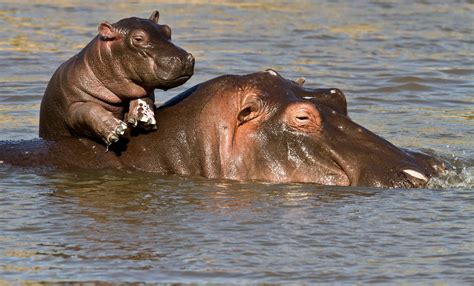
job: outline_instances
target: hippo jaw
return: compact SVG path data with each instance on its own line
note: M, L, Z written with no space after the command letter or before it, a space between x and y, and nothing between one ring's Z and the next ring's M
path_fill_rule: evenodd
M181 85L188 81L192 76L193 74L192 68L191 70L186 73L188 74L181 75L175 76L177 77L163 78L159 78L157 75L157 81L153 86L154 88L158 88L166 91L167 90Z
M324 137L323 142L327 142L326 147L330 152L332 157L341 167L348 176L352 186L364 186L404 188L422 187L426 186L431 177L445 170L444 163L430 156L401 149L375 134L359 125L343 114L334 111L323 105L318 106L318 107L325 120Z

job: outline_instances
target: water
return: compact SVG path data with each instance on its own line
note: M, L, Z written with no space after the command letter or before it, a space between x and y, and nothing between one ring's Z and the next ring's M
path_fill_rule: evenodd
M305 77L308 87L338 87L347 94L350 114L354 120L397 145L438 155L451 163L454 168L449 174L431 182L428 189L404 190L328 187L305 184L240 183L191 177L153 175L137 172L59 172L19 169L0 164L0 284L91 282L278 283L391 283L401 284L424 283L474 284L474 270L474 5L473 1L352 1L230 2L210 4L205 1L163 1L157 4L145 1L126 2L68 1L1 1L0 6L0 140L37 139L39 104L47 82L57 66L78 51L96 34L97 26L102 20L115 21L128 16L148 17L154 9L160 9L162 22L172 26L174 42L196 55L195 76L181 88L155 94L160 103L197 83L228 73L241 74L272 68L289 78Z

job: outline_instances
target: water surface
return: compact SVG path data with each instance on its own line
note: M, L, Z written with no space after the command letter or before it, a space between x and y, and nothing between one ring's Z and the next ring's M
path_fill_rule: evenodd
M232 1L210 4L205 1L116 2L100 1L0 1L0 140L26 140L38 137L38 114L41 98L50 76L58 66L86 45L96 33L98 24L105 19L112 22L128 16L148 17L152 10L160 9L162 22L172 26L174 42L193 53L197 60L195 76L183 86L167 92L156 91L158 104L198 83L223 74L242 74L273 68L289 79L304 77L308 87L338 87L346 93L352 119L397 145L441 156L455 167L449 174L431 182L427 189L404 190L328 187L306 184L241 183L200 178L111 171L58 172L13 168L0 163L0 284L36 282L98 282L297 283L427 283L474 284L474 60L474 5L472 1L437 2L433 1L329 1L250 2Z

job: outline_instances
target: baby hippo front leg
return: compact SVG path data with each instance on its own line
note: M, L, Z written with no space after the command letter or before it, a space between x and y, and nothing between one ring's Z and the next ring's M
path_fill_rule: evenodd
M154 111L155 107L153 99L149 97L145 97L147 98L142 98L130 101L129 110L127 116L126 121L134 127L138 125L144 129L149 130L156 129L156 123Z
M89 102L84 103L77 103L70 106L69 112L68 123L69 127L76 131L76 135L82 135L96 138L98 137L102 139L104 143L108 146L118 141L120 136L124 135L127 125L122 121L114 117L112 113L101 106L97 104Z

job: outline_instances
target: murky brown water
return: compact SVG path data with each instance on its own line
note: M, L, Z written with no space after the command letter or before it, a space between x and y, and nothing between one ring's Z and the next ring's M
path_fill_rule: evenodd
M473 284L474 277L474 3L470 1L335 1L247 2L233 1L211 4L206 1L119 2L112 4L107 1L0 1L0 140L37 139L39 104L48 80L56 67L83 47L96 33L96 27L103 20L115 21L130 16L147 17L153 9L160 9L161 21L172 26L174 41L194 54L197 60L195 76L184 86L167 92L157 92L158 101L162 102L199 82L227 73L242 74L272 68L289 78L305 77L308 87L338 87L345 91L353 119L398 145L437 154L452 163L456 169L447 176L432 182L429 189L399 190L324 187L304 184L263 184L208 180L202 178L126 173L112 171L71 173L26 170L0 165L0 284L35 282L133 282L262 283L426 283Z

